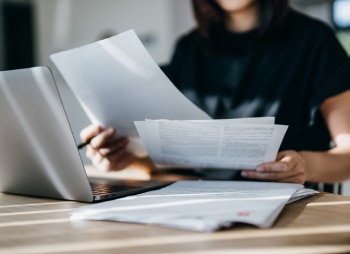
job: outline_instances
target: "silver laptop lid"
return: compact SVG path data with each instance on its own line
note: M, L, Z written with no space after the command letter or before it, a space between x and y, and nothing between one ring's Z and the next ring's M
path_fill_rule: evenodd
M91 202L94 198L78 151L59 95L51 71L46 67L35 67L32 68L0 72L0 191L4 192L53 198Z

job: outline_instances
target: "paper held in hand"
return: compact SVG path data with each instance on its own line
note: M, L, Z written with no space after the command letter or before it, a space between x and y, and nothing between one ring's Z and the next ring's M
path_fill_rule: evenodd
M133 121L148 119L197 120L212 119L207 114L196 106L179 91L166 76L147 51L133 30L129 30L112 37L76 48L52 54L50 58L78 100L91 122L99 124L104 127L116 127L118 136L129 136L132 141L137 141L138 135ZM133 152L142 150L137 142L131 142L134 146Z
M142 141L154 163L160 167L202 168L239 169L255 169L260 163L274 161L288 126L274 124L274 117L263 117L261 118L250 118L219 120L175 121L167 120L154 120L136 121L135 124Z

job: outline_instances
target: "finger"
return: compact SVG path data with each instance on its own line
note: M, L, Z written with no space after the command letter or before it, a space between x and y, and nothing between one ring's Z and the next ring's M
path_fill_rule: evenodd
M94 149L98 149L102 148L112 141L115 135L115 129L110 127L106 129L101 132L91 140L90 144Z
M294 176L296 174L290 171L284 172L267 172L249 171L242 171L241 174L244 177L253 179L266 180L273 180L275 181L279 179L283 179Z
M136 158L134 154L124 151L120 156L119 158L113 157L113 160L111 160L114 169L117 170L123 169L130 165Z
M101 153L101 150L110 150L108 149L95 149L91 146L88 146L86 150L86 157L90 159L93 162L91 163L99 168L100 168L100 164L101 164L103 160L105 165L106 163L106 161L115 161L119 160L126 151L126 149L114 149L113 152L108 153L110 154L105 154Z
M270 162L261 164L256 167L257 172L284 172L289 171L294 168L295 168L298 163L298 159L299 157L297 153L293 151L284 151L278 153L277 157L275 162Z
M112 155L117 152L120 151L126 150L129 142L130 141L126 138L119 138L121 139L117 139L113 142L112 142L105 147L101 148L98 150L101 155L104 156L108 156Z
M97 151L92 148L91 146L87 146L85 155L88 159L92 160L93 157Z
M85 142L90 139L97 135L99 133L103 131L103 129L100 125L94 124L92 124L81 130L80 135L81 140L84 142Z
M136 159L136 157L128 152L126 150L126 146L125 148L117 149L110 153L105 155L100 152L103 149L94 149L90 146L89 145L86 151L86 157L90 159L93 165L98 169L105 172L113 170L120 170L126 167Z
M279 178L277 174L278 173L272 173L266 172L268 173L263 172L251 171L242 171L241 174L242 177L253 179L264 180L275 180Z
M270 162L272 163L267 163L261 164L256 167L256 171L259 172L263 172L267 173L272 172L284 172L288 171L288 165L284 162Z
M93 156L90 158L93 165L97 167L98 168L99 168L101 163L103 163L101 162L107 158L103 156L95 150L94 151Z

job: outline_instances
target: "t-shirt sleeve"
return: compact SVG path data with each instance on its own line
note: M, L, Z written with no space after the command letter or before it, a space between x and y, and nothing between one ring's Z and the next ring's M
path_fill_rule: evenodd
M315 62L314 69L315 77L312 90L313 94L310 101L311 111L311 124L315 121L315 117L320 113L319 109L322 103L328 98L336 95L350 89L350 59L344 50L331 29L325 26L324 25L321 35L315 45Z

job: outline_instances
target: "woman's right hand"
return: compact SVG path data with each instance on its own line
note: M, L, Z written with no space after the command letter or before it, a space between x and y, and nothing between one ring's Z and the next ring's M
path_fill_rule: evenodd
M131 153L127 151L127 146L129 142L128 137L118 138L117 139L116 134L117 130L111 127L103 128L98 125L92 124L81 130L80 135L82 141L85 142L90 139L91 139L90 143L87 147L86 153L86 157L90 159L95 167L100 170L105 172L112 171L121 170L125 168L130 164L135 161L136 157Z

